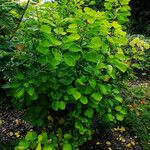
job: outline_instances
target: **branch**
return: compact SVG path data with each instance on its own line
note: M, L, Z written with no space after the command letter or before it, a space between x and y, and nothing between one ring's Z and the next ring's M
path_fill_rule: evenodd
M20 21L17 26L13 34L10 38L9 41L13 40L12 39L15 35L15 34L19 28L24 16L27 9L29 5L30 1L31 0L28 0L23 13L21 16Z

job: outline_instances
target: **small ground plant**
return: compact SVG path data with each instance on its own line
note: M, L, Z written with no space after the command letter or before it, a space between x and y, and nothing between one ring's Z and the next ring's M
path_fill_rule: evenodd
M12 100L13 105L18 108L26 108L28 113L26 119L30 121L34 125L41 127L45 126L49 135L43 133L37 137L36 132L29 132L23 141L22 140L16 148L16 150L27 149L31 146L31 149L35 149L39 150L42 148L45 150L57 149L70 150L75 149L86 141L91 139L94 131L90 126L94 118L100 117L102 121L108 121L115 123L123 120L126 113L125 108L121 106L123 100L120 94L120 90L118 82L119 78L129 67L127 62L128 58L125 54L126 48L129 42L126 33L123 29L125 28L123 24L127 21L127 17L129 14L129 0L106 0L104 6L104 11L97 11L85 6L83 0L75 0L67 1L63 0L58 2L46 3L42 5L30 6L22 23L21 27L17 33L17 38L13 40L16 42L16 47L10 54L10 58L6 65L4 72L5 76L10 81L2 87L9 90L8 95L13 97Z

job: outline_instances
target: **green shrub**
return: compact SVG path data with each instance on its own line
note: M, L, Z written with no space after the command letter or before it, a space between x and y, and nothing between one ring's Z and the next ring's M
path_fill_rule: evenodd
M16 3L12 2L9 1L11 0L1 0L0 3L0 87L5 83L1 72L2 72L5 66L5 62L7 62L6 56L7 57L9 55L8 51L10 51L12 46L11 44L12 44L9 40L11 36L11 35L15 29L16 28L16 24L18 24L19 20L19 13L23 12L22 11L21 7ZM0 105L6 101L5 98L5 91L0 88ZM2 58L6 57L5 58L5 59Z
M131 67L134 68L135 72L144 72L144 71L148 73L149 71L150 66L149 61L150 60L149 55L149 49L150 47L148 43L150 43L149 39L144 37L145 36L139 35L132 35L130 38L130 44L132 47L133 48L129 50L128 53L130 57L131 63Z
M1 43L0 48L1 50L4 49L6 50L8 47L8 45L12 36L13 36L17 28L17 27L21 20L20 21L21 15L19 14L23 14L24 10L23 7L21 7L18 3L8 0L1 0L0 3L0 15L1 13L0 18L0 41ZM7 44L7 48L6 46Z
M75 149L86 141L91 139L92 134L94 131L90 126L94 118L98 117L102 118L102 121L109 121L115 123L123 120L126 113L126 109L122 107L122 99L118 82L119 78L128 68L126 52L126 47L128 44L128 39L126 36L126 32L122 30L122 23L126 22L129 14L128 0L122 0L118 2L117 0L106 0L105 5L105 11L97 11L83 5L84 4L82 0L77 0L73 1L61 1L58 3L46 3L43 5L30 6L22 24L20 29L17 34L17 40L16 49L10 53L11 58L7 63L4 72L5 75L10 81L2 87L8 90L8 95L13 96L12 101L15 107L20 108L26 108L28 112L27 115L27 120L40 127L47 125L47 131L57 144L51 143L53 149L57 149L62 148L66 150ZM115 13L112 6L113 6L119 7L119 11ZM39 142L38 146L40 147L41 143Z
M138 138L140 146L145 150L149 150L150 148L149 141L150 143L150 115L149 110L150 112L150 101L149 103L150 97L149 98L150 88L148 84L149 83L142 84L142 83L137 85L133 85L127 90L129 90L127 94L126 92L126 106L128 106L127 111L128 109L128 112L126 117L124 120L124 124L128 127L128 131L129 131Z
M57 134L59 137L60 138L56 138L56 135L53 133L51 133L49 137L46 132L40 133L42 134L37 135L37 133L33 131L29 131L25 137L24 139L20 140L19 144L15 148L15 150L28 149L28 148L35 149L52 150L58 148L58 142L59 144L62 139L61 134L62 131L60 129ZM73 137L69 134L64 134L63 141L64 145L63 143L63 148L61 149L66 150L72 150L72 148L70 144L69 142L68 144L68 140L72 138Z

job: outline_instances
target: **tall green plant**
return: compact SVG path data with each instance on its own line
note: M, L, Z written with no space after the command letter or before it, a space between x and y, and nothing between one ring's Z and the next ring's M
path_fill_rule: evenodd
M52 149L57 149L61 148L70 150L75 148L91 138L93 130L90 126L94 118L100 117L102 121L108 121L116 123L118 121L122 121L126 112L122 105L123 100L120 94L120 89L117 82L119 77L128 70L127 59L124 53L125 49L124 49L128 44L128 40L126 36L126 32L122 30L121 20L116 20L115 15L112 18L112 9L108 9L107 5L117 1L106 0L105 5L106 11L99 12L88 7L83 7L84 2L79 0L72 0L70 1L63 1L51 3L46 3L43 5L30 6L18 34L18 38L20 42L16 47L17 49L13 52L10 60L7 64L8 68L5 70L5 74L9 80L8 84L4 85L3 88L9 89L9 95L14 97L12 98L14 105L20 108L27 108L28 112L27 118L35 125L42 126L47 123L51 139L56 143L50 142ZM120 13L120 17L124 17L125 14ZM125 1L122 0L121 3L127 5ZM49 122L45 122L47 115ZM37 147L42 147L41 142ZM129 9L125 7L124 10Z

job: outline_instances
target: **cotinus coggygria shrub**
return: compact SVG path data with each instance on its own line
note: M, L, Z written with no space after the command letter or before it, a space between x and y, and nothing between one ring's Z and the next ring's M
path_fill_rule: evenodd
M18 37L18 43L15 50L11 52L11 60L7 63L8 69L5 70L5 75L9 80L8 84L4 85L3 88L8 88L9 92L8 94L13 97L12 101L14 106L27 109L27 119L29 120L35 125L41 126L46 125L51 139L49 146L53 149L63 148L65 150L69 150L77 148L80 145L91 138L93 130L90 126L94 118L100 117L102 121L108 121L113 122L122 121L127 111L122 106L122 100L118 83L118 77L125 73L128 67L126 62L127 58L124 53L128 40L120 22L128 13L125 14L122 12L128 10L128 0L106 0L104 11L97 11L87 7L83 7L83 1L77 0L68 1L51 2L40 5L30 6L21 25L21 26L17 33ZM119 18L115 17L115 12L112 13L110 6L114 4L118 6L121 12L120 17L116 11L116 13ZM41 137L40 137L38 146L41 147L43 143ZM30 133L27 137L37 136Z

